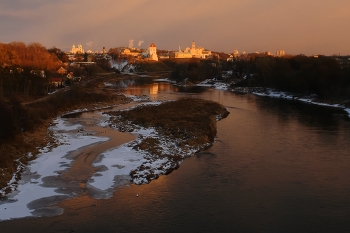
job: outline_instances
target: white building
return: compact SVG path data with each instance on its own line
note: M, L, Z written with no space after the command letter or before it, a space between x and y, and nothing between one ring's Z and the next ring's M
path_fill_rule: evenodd
M149 59L151 60L158 61L158 59L156 45L152 42L151 46L150 44L148 51L149 49Z
M82 53L84 53L84 50L81 44L78 44L77 48L74 44L73 44L72 48L70 52L73 54Z
M277 50L276 55L277 57L281 57L285 55L285 51L283 50Z
M211 51L207 50L203 50L205 49L201 47L197 48L196 49L195 43L193 40L191 48L188 47L183 51L179 49L174 55L175 55L175 58L200 58L204 59L211 55Z

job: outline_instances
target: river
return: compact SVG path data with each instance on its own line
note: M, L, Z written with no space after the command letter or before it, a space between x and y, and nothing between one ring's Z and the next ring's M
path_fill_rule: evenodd
M177 170L146 185L130 185L118 188L110 199L95 199L87 195L63 201L58 205L64 209L64 214L53 217L31 218L0 222L0 232L193 232L350 232L350 120L345 112L340 109L319 106L274 98L237 94L226 91L207 88L179 88L163 82L154 82L149 84L130 86L123 84L123 88L118 86L119 91L132 95L146 95L154 99L173 99L183 96L191 96L216 101L227 107L230 113L228 117L218 122L218 133L216 142L212 147L185 160Z

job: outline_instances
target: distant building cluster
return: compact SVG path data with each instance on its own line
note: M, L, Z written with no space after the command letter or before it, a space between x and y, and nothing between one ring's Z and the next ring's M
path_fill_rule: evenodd
M125 48L121 53L123 55L127 56L131 56L136 57L141 56L141 50L139 50L133 49L133 50L129 48Z
M160 53L158 54L156 45L153 43L149 46L147 50L143 51L139 49L131 48L125 48L122 52L121 54L125 56L129 56L138 57L151 60L158 61L159 58L163 59L168 58L196 58L205 59L211 56L211 51L205 49L201 47L196 48L195 42L193 40L191 48L187 47L183 52L180 48L179 50L174 52Z
M285 56L285 51L283 50L277 50L276 55L277 57L281 57Z
M157 46L152 42L147 49L136 48L128 47L121 47L119 51L122 57L131 57L140 59L144 59L156 61L160 59L172 58L181 59L197 58L202 59L206 59L215 56L217 56L210 51L201 47L196 47L195 41L192 41L191 47L186 47L184 51L180 49L176 51L163 51L157 52ZM258 53L260 52L251 53L247 54L246 52L239 53L238 50L234 50L233 53L224 56L227 60L232 62L236 59L246 59L252 56L269 56L284 57L286 54L284 50L277 50L275 55L269 51ZM81 44L78 44L76 47L73 43L72 49L69 51L72 56L76 54L91 54L94 53L90 50L85 52ZM104 55L108 54L104 46L100 54ZM87 58L88 62L89 62L89 57Z
M230 62L234 61L234 59L246 59L247 57L254 56L270 56L274 56L270 51L259 53L260 52L251 53L247 54L245 51L240 54L239 54L238 50L234 50L234 52L228 56L227 61L231 61ZM284 57L286 54L284 50L278 50L277 49L275 57Z
M84 50L81 44L78 44L77 48L74 44L73 44L72 48L70 52L73 54L79 54L79 53L83 54L84 52Z
M348 68L350 67L350 56L342 56L338 55L340 56L333 56L337 61L341 68L341 69Z
M73 43L72 48L69 52L72 54L82 54L86 53L91 54L94 52L91 50L84 51L86 50L84 50L82 45L80 44L77 45L79 46L75 46ZM105 47L103 47L103 51L102 49L101 53L105 54L107 53Z
M158 61L157 49L156 45L152 42L152 43L148 48L148 49L144 51L137 49L130 48L126 48L122 51L122 55L127 56L139 57L142 58L150 60Z
M203 50L205 49L201 47L196 48L195 42L193 40L191 48L189 47L185 47L187 48L183 51L180 49L174 53L174 58L198 58L205 59L211 56L211 51L207 50Z
M146 49L140 49L128 47L120 50L120 55L126 57L132 57L142 59L146 59L156 61L160 59L173 58L193 58L206 59L212 56L212 52L201 47L197 47L193 40L191 47L186 47L186 49L182 51L179 47L179 51L165 51L157 52L157 46L152 42L150 46ZM78 54L89 54L94 53L90 50L86 51L83 48L82 44L78 44L76 47L73 43L72 49L69 52L70 56L70 60L75 58L71 56ZM103 48L102 54L108 54L104 46ZM237 52L238 55L238 51Z

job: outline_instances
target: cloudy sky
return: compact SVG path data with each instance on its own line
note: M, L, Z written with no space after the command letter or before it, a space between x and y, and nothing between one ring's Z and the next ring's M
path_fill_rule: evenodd
M332 54L350 55L350 0L176 0L29 0L0 0L0 42L7 43L14 41L22 41L26 43L38 42L49 48L55 46L67 51L75 44L81 43L85 50L90 49L94 51L99 50L104 46L108 49L112 47L127 46L133 39L133 47L145 48L153 42L161 49L177 50L179 46L183 49L191 44L192 40L199 46L215 51L230 52L234 50L250 52L257 52L284 50L290 54L298 54L302 53L308 55L317 54L334 55Z

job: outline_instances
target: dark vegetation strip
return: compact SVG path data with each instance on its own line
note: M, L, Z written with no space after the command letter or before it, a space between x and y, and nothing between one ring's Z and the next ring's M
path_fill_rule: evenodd
M235 71L232 76L237 77L242 74L247 77L236 83L235 86L260 87L274 88L278 90L310 95L312 94L323 100L330 100L341 101L350 99L350 67L341 67L335 58L323 57L316 58L299 55L291 57L273 57L269 56L259 57L252 57L246 60L237 60L232 63ZM253 78L248 74L254 74Z

